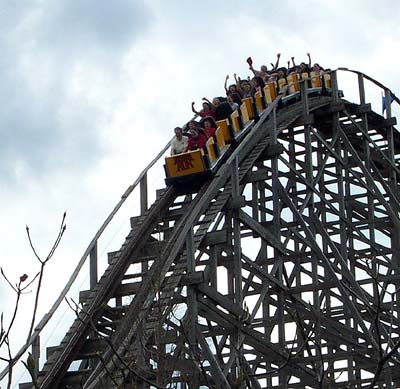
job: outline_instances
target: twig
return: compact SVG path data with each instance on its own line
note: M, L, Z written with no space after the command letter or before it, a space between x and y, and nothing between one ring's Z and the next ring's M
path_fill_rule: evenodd
M2 338L0 338L0 347L3 345L5 340L8 339L10 331L14 324L17 314L19 307L19 303L21 296L21 295L23 288L21 288L21 284L26 280L25 275L21 277L20 278L19 282L16 287L17 288L11 287L16 291L17 295L15 305L11 320L7 330L4 332ZM2 274L9 284L11 285L11 284L8 280L3 271L1 270ZM3 330L3 321L1 325L2 327Z
M49 253L44 261L40 258L35 249L32 242L28 226L26 226L26 229L30 245L36 257L39 261L41 266L40 268L39 277L36 293L32 318L30 326L28 333L27 342L32 334L37 312L40 292L42 284L42 281L44 273L44 268L47 262L50 260L58 246L66 229L65 219L66 217L66 212L64 212L59 231L55 241Z

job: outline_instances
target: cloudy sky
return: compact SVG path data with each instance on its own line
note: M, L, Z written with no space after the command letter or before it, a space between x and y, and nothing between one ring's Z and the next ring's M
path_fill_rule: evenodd
M128 186L171 137L173 127L191 118L190 101L196 101L199 107L202 96L213 97L222 93L225 74L249 75L245 59L251 55L256 66L274 62L276 53L281 52L283 63L293 55L299 63L305 59L309 50L314 61L332 69L342 66L362 71L385 84L400 96L400 76L397 68L400 49L399 5L396 0L304 1L295 3L287 0L276 2L266 0L234 1L120 0L0 0L0 119L0 243L0 265L14 283L23 272L32 275L38 267L28 245L24 226L28 224L40 255L45 255L55 236L63 212L67 211L67 232L49 268L45 292L52 298L63 285L97 229ZM14 297L4 281L0 280L0 310L7 313ZM154 186L163 187L161 177Z

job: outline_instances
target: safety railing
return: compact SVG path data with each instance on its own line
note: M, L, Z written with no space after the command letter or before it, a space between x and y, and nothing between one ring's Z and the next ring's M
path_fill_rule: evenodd
M336 70L339 72L357 75L358 88L359 100L361 105L366 104L367 100L370 101L371 99L367 99L366 86L365 81L369 81L373 86L380 88L377 89L379 98L378 99L378 104L380 101L382 110L382 114L386 113L386 118L392 117L392 108L391 103L396 102L400 108L400 99L387 87L378 81L362 72L350 69L344 67L340 67ZM379 113L378 105L376 108Z

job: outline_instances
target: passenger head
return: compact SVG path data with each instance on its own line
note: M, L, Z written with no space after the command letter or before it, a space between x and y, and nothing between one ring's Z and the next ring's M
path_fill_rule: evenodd
M312 71L317 72L323 71L324 69L317 63L315 63L312 68Z
M304 72L306 72L309 70L302 70L301 66L297 66L297 65L293 67L293 73L297 73L300 74Z
M211 105L207 102L203 102L202 105L204 111L211 111Z
M237 93L237 86L235 84L231 84L233 85L230 85L228 89L229 93Z
M241 86L242 88L245 92L249 92L251 90L251 86L249 82L250 81L244 80L241 82Z
M216 128L216 124L214 120L212 118L208 117L204 119L203 124L204 128L207 129L212 128Z
M212 101L213 105L217 107L221 104L219 103L221 103L219 98L215 97Z
M229 118L229 117L233 111L231 106L228 102L224 101L226 102L221 102L216 111L216 118L215 118L217 121Z
M241 98L239 94L238 93L234 93L229 95L233 100L233 101L239 105L241 104Z
M234 102L234 101L232 97L232 95L228 95L227 97L227 101L231 106Z
M298 66L300 66L300 70L303 74L303 72L308 72L309 70L309 68L307 64L303 62Z
M181 127L176 127L174 130L176 137L176 138L180 140L182 137L182 133L183 131Z
M278 74L277 72L278 79L285 78L287 74L287 69L284 67L278 69Z
M253 78L252 81L254 88L256 88L261 87L261 88L265 86L264 83L264 82L261 77L257 76Z
M188 125L189 131L194 128L195 129L197 129L198 125L198 123L194 120L190 120L192 121L189 121Z
M190 131L190 135L195 139L197 139L198 135L198 131L197 128L191 128Z
M266 65L262 65L260 69L262 71L260 72L268 73L268 70Z

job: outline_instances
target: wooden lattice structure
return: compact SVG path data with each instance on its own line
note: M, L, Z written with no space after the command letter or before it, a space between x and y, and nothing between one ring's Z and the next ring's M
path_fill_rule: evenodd
M235 149L214 178L205 182L197 193L180 194L172 186L159 191L156 202L147 210L145 185L143 190L142 215L131 219L132 228L120 250L109 254L109 267L92 289L82 295L83 308L58 347L52 349L38 376L40 388L157 388L328 388L400 387L400 377L398 372L399 320L398 313L400 212L399 175L400 137L389 107L386 118L372 111L365 99L363 74L358 74L360 102L356 104L343 99L336 82L336 72L332 72L332 90L310 95L302 83L301 98L284 105L280 95L260 116L248 135ZM79 368L70 369L71 362L80 361ZM25 389L33 384L21 384Z

